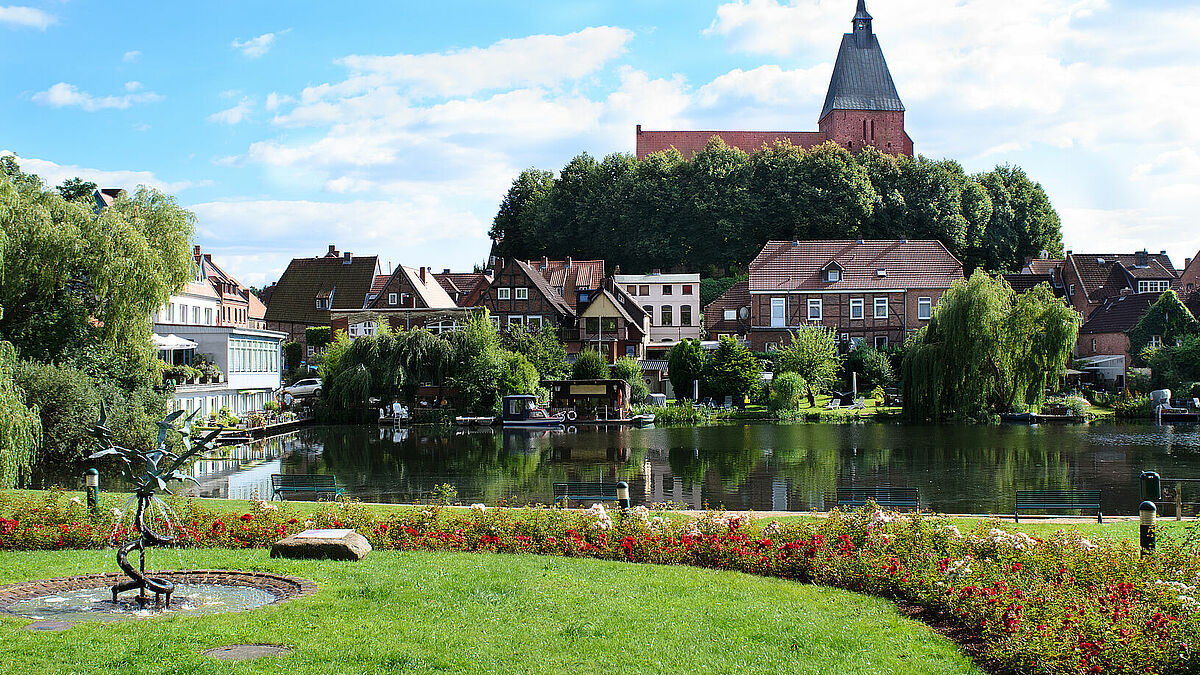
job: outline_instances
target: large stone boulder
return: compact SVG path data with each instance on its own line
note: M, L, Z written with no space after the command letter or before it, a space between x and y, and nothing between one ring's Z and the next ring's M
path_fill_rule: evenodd
M347 560L356 561L362 559L373 549L366 538L350 529L312 529L288 536L274 544L271 550L271 558Z

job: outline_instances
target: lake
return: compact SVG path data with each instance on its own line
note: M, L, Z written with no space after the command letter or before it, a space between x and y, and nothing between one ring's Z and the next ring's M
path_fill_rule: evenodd
M271 473L334 473L349 496L369 502L405 503L428 498L436 485L452 484L462 503L510 504L551 503L554 481L628 481L634 504L675 503L685 507L800 511L832 509L838 485L893 485L919 488L922 508L951 513L1011 513L1015 489L1102 488L1105 514L1136 514L1139 501L1137 477L1144 470L1155 470L1167 478L1200 478L1200 432L1196 427L1104 424L1068 426L916 426L893 423L858 424L746 424L683 428L581 427L577 430L530 431L526 430L384 429L373 426L320 426L246 446L230 448L193 466L203 496L238 498L269 495Z

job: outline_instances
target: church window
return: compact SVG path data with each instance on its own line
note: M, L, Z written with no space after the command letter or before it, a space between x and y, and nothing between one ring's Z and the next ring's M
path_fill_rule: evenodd
M865 140L868 136L868 122L865 118L863 121L863 137Z

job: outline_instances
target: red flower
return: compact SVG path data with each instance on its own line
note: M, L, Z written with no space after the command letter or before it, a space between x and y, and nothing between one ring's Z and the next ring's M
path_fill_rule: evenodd
M240 519L245 522L249 522L249 521L253 520L253 515L249 513L248 513L241 515Z

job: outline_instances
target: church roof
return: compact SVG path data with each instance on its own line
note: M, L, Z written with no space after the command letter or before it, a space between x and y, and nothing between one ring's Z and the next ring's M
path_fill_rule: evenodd
M905 111L876 37L871 28L871 16L865 12L865 2L859 2L859 11L855 18L855 32L844 34L841 44L823 109L818 119L823 119L833 110Z

